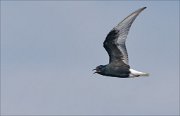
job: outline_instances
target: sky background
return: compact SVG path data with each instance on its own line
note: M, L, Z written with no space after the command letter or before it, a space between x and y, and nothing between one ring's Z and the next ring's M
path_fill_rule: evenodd
M1 114L6 115L178 115L179 113L179 33L179 1L121 1L63 1L1 1ZM101 64L107 64L109 60L108 55L103 47L103 42L109 31L128 15L134 11L144 6L148 7L137 17L130 30L127 41L127 47L131 68L150 73L149 77L123 79L123 78L106 77L93 73L92 69Z

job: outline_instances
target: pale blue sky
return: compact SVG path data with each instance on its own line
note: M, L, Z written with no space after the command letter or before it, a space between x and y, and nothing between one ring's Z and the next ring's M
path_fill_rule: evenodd
M179 21L179 1L141 1L137 2L113 1L86 1L88 2L78 1L28 1L24 2L20 1L1 1L1 114L6 115L61 115L65 114L88 115L98 114L105 115L166 115L179 115ZM108 56L102 45L107 34L111 29L128 15L139 8L144 7L148 7L137 18L133 24L128 36L127 47L131 67L138 70L150 73L150 76L145 78L126 79L106 77L92 73L92 69L99 65L108 63Z

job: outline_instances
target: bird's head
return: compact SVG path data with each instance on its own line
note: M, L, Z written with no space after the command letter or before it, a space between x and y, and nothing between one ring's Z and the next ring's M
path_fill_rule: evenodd
M98 73L99 74L103 74L103 73L105 70L105 65L100 65L98 66L94 69L93 68L93 72L95 70L96 71L92 74Z

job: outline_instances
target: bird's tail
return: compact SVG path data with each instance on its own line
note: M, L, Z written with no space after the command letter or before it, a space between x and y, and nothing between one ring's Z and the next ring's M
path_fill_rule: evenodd
M149 76L149 73L142 73L141 76Z
M136 77L141 76L149 76L149 73L146 73L134 70L135 69L130 69L130 76Z

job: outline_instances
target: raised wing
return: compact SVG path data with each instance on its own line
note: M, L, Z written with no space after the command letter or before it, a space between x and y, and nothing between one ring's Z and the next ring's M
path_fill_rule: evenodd
M128 33L132 24L141 11L142 11L147 7L142 7L144 8L141 8L134 12L128 16L115 27L110 31L105 40L103 44L104 46L104 47L108 53L110 58L109 59L109 63L113 62L114 61L122 61L126 64L128 64L128 55L125 44Z

